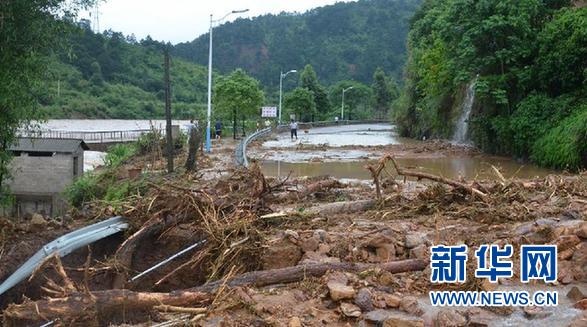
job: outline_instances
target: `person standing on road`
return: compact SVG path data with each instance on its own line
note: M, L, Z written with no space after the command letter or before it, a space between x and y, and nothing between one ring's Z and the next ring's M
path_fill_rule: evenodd
M222 139L221 138L222 128L222 124L220 120L217 120L215 124L215 138L218 140Z
M298 125L298 123L294 120L292 119L290 125L291 138L293 141L294 135L296 140L298 139L297 133Z

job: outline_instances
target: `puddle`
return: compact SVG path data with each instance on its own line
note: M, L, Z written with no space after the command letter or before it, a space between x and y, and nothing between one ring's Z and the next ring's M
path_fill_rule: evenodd
M477 157L452 157L430 158L398 158L398 162L402 167L430 173L453 179L464 178L468 180L479 179L496 180L497 178L491 167L493 165L500 169L505 178L517 177L522 178L528 178L543 177L556 171L530 165L521 164L509 158L482 156ZM290 162L271 160L261 161L262 172L267 175L275 177L286 176L291 172L291 177L314 176L329 175L336 178L341 178L365 180L371 180L371 175L363 166L376 162L376 160L350 161L344 162L337 161L313 162ZM390 162L386 168L391 172L395 172Z

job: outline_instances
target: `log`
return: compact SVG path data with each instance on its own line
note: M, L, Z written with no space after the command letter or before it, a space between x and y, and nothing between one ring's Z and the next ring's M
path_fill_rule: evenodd
M363 212L368 210L372 208L377 204L377 200L356 200L358 201L335 202L311 207L306 210L307 213L312 213L322 215L329 215L343 213L350 213Z
M489 196L477 189L460 182L454 180L431 174L416 171L406 170L400 167L395 158L388 154L383 158L391 160L398 174L398 175L405 176L415 177L421 179L426 179L449 185L454 187L463 189L474 195L479 196L482 200L487 201Z
M303 265L285 268L262 271L249 272L235 277L227 281L223 279L193 288L165 293L136 292L127 290L112 290L98 291L90 293L76 293L64 298L47 299L10 305L4 312L4 326L19 326L57 319L78 322L92 317L94 324L103 325L117 320L117 317L126 316L133 312L148 312L156 307L169 306L189 307L198 304L209 302L215 292L221 287L253 286L260 287L277 284L297 282L309 277L321 277L329 271L347 271L356 273L376 268L395 273L423 270L428 264L425 260L412 259L381 264L347 263L334 263Z

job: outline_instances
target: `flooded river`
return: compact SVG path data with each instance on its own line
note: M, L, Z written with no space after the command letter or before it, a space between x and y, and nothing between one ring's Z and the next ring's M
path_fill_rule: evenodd
M286 176L290 173L292 177L329 175L337 178L367 180L371 179L370 172L363 167L374 162L384 154L383 150L368 150L359 146L383 146L394 145L425 146L424 142L397 137L390 124L368 124L363 125L317 128L300 133L300 140L293 140L287 135L281 134L276 139L265 141L255 155L260 159L263 172L269 176ZM556 171L516 161L510 158L485 155L445 155L441 153L427 153L423 155L418 154L398 156L398 162L403 167L455 179L462 177L469 180L478 179L498 179L492 167L498 168L505 178L513 177L526 178L543 177ZM303 150L306 145L310 146L325 145L324 150L308 151ZM357 145L358 149L337 148ZM393 167L389 166L388 171L393 172Z

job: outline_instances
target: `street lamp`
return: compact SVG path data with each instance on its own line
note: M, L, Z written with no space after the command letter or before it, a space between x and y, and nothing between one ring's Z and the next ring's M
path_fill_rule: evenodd
M284 74L282 71L280 74L280 81L279 100L279 114L278 123L281 124L282 110L282 88L283 80L288 74L293 73L297 73L297 70L290 70Z
M341 115L341 120L344 120L344 98L345 92L346 92L354 88L354 86L352 86L345 89L343 89L342 94L342 98Z
M214 20L212 13L210 16L209 42L209 53L208 76L208 92L207 115L206 138L206 152L211 152L211 134L210 136L211 128L211 110L212 80L212 72L213 36L213 28L215 23L220 23L230 15L244 13L248 11L248 8L243 10L234 10L228 13L224 16L218 20Z

